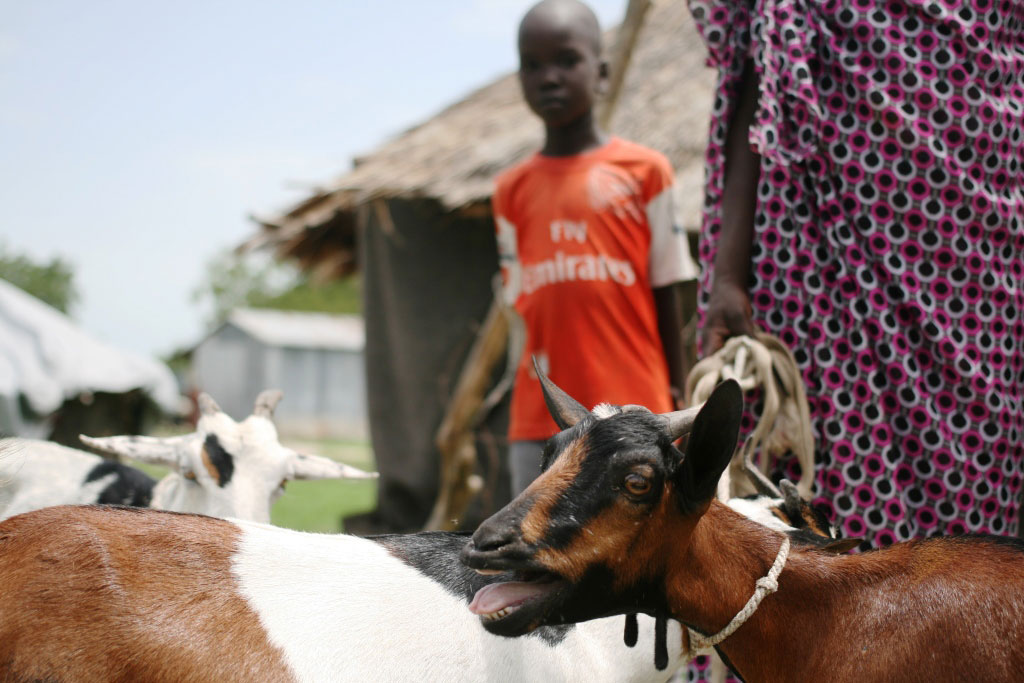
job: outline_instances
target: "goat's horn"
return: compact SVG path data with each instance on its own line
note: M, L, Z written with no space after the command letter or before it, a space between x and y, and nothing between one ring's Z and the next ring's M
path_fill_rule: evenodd
M283 392L278 389L268 389L261 392L256 399L253 414L260 417L271 418L276 406L283 396Z
M668 429L673 441L687 434L691 431L696 417L700 410L701 406L697 406L689 408L661 414L661 415L667 422Z
M783 497L787 502L798 504L802 502L803 500L796 485L787 479L782 479L779 486Z
M542 371L536 357L533 357L534 370L540 382L545 402L550 413L559 428L563 430L571 427L590 414L585 407L552 382Z
M743 460L743 469L754 485L760 494L774 498L784 498L783 492L771 482L771 480L756 467L752 464L752 449L746 448L750 440L749 437L743 448L744 455Z
M202 415L213 415L222 411L219 406L209 394L204 392L199 394L197 401L198 403L199 409Z

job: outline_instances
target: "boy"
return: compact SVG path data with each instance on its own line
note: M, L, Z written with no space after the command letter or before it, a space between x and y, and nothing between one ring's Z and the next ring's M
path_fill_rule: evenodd
M530 358L536 356L550 378L589 408L600 402L643 405L656 412L672 411L682 394L685 379L678 294L672 284L695 276L683 233L674 229L671 193L673 174L668 161L660 153L620 139L606 137L596 126L593 106L607 84L608 66L601 58L601 30L593 12L577 0L545 0L528 11L519 27L520 83L528 106L545 124L545 143L539 153L498 177L493 203L506 300L515 307L526 325L527 339L513 389L509 435L513 496L526 487L538 473L543 442L558 430L548 414Z

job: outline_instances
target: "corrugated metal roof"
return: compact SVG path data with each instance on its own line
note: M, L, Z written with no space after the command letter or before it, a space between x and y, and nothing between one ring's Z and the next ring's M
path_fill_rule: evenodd
M287 311L268 309L243 309L236 309L229 314L227 321L257 339L271 346L349 350L362 350L365 343L364 322L361 316Z

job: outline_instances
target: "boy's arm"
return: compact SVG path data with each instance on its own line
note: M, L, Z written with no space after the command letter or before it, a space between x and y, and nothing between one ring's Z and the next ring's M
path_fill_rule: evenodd
M514 306L520 292L521 271L518 256L518 238L516 226L509 217L508 186L499 178L495 185L495 189L491 199L491 205L495 226L495 234L499 268L502 280L502 291L505 304L510 307Z
M750 269L750 255L760 173L760 156L752 150L749 141L749 129L754 119L758 97L758 77L749 59L745 66L740 85L738 103L727 133L725 147L725 176L722 200L722 214L717 253L714 261L708 308L702 332L702 356L708 356L718 350L729 337L753 333L748 287Z
M676 407L682 407L686 378L689 369L683 339L682 282L695 280L699 273L690 255L686 234L677 224L674 207L673 172L668 160L662 160L654 174L648 179L654 195L647 203L646 214L651 236L649 259L649 280L655 307L658 331L669 374L670 391Z
M679 287L676 283L652 289L657 317L658 329L668 367L670 388L676 409L684 408L685 384L689 369L683 342L682 304Z
M517 234L515 225L502 215L495 213L496 239L498 251L498 259L502 281L502 289L505 305L514 306L520 292L521 271L518 258Z

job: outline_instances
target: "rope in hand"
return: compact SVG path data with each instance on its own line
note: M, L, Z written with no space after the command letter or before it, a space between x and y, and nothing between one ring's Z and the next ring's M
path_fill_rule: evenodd
M687 377L687 393L690 405L698 405L706 401L717 383L734 378L745 392L761 387L763 403L761 415L750 437L744 444L737 462L761 449L765 457L761 458L762 471L766 468L769 456L780 456L791 450L797 457L802 471L797 487L802 497L811 498L814 477L814 441L803 378L791 352L776 336L757 331L755 337L739 336L728 339L720 350L698 362ZM719 486L720 498L726 500L733 496L728 469Z

